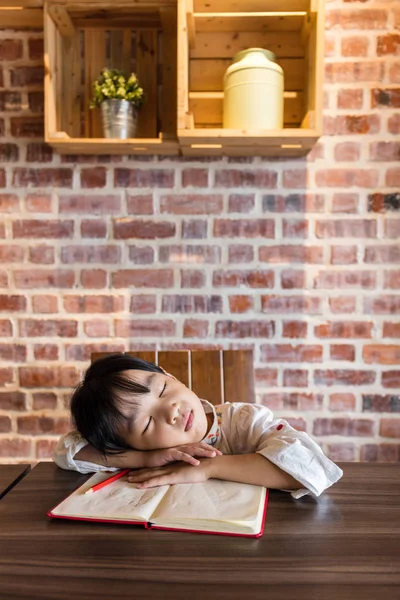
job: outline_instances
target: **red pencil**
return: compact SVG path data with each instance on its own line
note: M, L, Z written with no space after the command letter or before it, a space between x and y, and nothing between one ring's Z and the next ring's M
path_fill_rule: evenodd
M94 492L100 489L121 478L128 473L132 469L123 469L105 480L99 483L88 489L85 493L85 494L89 494Z

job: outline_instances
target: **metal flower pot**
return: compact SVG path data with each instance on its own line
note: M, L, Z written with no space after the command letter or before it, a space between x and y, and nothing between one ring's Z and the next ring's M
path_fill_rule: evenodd
M101 107L103 126L104 137L121 139L134 138L136 134L138 115L137 107L132 103L126 100L111 99L102 102Z

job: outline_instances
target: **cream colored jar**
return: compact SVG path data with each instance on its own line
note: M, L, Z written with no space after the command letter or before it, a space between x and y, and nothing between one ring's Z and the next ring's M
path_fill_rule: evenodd
M274 129L279 129L283 127L283 101L284 81L283 70L275 61L275 56L272 52L259 48L251 48L242 51L235 55L233 63L228 68L225 74L224 81L223 127L231 129L253 130Z

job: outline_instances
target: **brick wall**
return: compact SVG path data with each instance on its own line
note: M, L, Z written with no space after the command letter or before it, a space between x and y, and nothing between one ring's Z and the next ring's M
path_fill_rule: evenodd
M0 31L0 360L0 462L32 461L49 457L57 436L68 429L68 397L94 350L193 347L254 348L258 400L316 438L334 460L399 461L400 449L400 4L395 1L336 2L327 3L324 136L306 160L279 161L256 159L213 160L79 156L61 157L43 143L42 32Z

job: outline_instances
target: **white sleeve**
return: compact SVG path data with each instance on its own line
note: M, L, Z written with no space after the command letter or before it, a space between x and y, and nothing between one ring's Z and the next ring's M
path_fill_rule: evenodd
M271 411L263 406L254 404L236 403L231 405L234 409L231 422L233 438L248 447L243 451L237 453L249 453L254 452L262 454L267 459L292 476L304 486L297 490L289 490L294 498L299 498L310 493L315 496L319 496L322 492L342 477L343 472L338 466L325 456L321 448L305 433L294 429L283 419L274 419Z
M59 440L56 446L53 457L54 462L60 467L64 469L77 471L84 474L102 471L115 471L119 469L112 467L108 467L95 463L78 460L74 460L74 456L84 447L88 444L78 431L73 431L62 436Z

